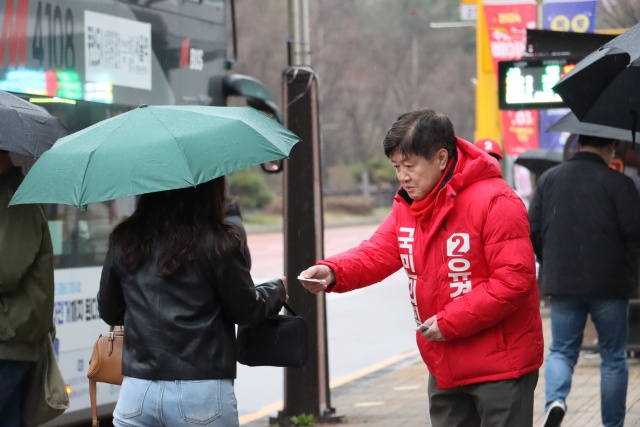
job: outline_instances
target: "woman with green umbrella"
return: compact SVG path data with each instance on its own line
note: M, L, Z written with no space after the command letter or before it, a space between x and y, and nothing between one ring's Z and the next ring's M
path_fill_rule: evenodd
M233 383L236 373L235 325L255 325L267 317L278 313L287 297L283 277L254 287L245 253L246 238L239 227L225 220L225 180L221 177L194 187L145 194L141 196L135 212L115 228L111 235L98 296L99 315L107 324L126 324L122 371L124 379L114 414L114 426L184 425L239 426Z

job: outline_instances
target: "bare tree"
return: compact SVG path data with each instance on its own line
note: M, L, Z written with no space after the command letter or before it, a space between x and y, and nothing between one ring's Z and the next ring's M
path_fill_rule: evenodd
M429 28L429 22L457 20L459 3L437 0L317 0L311 3L311 39L312 65L319 75L320 123L323 142L323 166L325 171L338 164L367 164L368 160L382 154L381 142L386 131L399 115L414 108L432 107L448 115L461 135L472 135L474 124L474 88L470 81L475 75L475 33L472 29L436 30ZM237 70L257 77L264 81L273 94L281 93L281 73L286 68L287 4L284 0L236 0L239 46L239 61Z
M628 28L640 22L640 2L637 0L603 0L598 2L598 21L602 24L601 27L612 28Z

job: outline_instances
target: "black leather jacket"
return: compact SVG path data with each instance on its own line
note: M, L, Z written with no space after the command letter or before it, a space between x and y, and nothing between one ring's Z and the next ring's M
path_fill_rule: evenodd
M108 251L103 269L98 296L99 316L109 325L121 324L124 318L125 334L123 357L123 375L131 377L154 380L183 380L230 379L236 377L236 351L235 324L251 326L280 311L286 295L285 285L278 279L254 287L247 262L238 242L230 258L223 263L215 253L212 242L209 238L204 254L183 271L168 278L156 276L154 262L148 262L134 272L126 271L120 262L120 248L112 245Z

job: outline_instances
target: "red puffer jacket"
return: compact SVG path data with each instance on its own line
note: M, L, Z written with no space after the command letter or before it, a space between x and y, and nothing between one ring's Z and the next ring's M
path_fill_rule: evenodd
M524 203L501 178L500 169L495 161L467 141L457 139L458 159L452 175L440 190L430 224L422 222L410 212L410 200L402 189L396 195L392 211L370 239L350 250L319 262L333 268L337 283L327 291L344 292L376 283L403 267L409 276L410 297L417 324L437 314L438 326L446 341L430 342L417 333L417 342L423 359L441 390L475 383L517 378L538 369L542 364L544 346L535 273L535 258L530 241L528 217Z

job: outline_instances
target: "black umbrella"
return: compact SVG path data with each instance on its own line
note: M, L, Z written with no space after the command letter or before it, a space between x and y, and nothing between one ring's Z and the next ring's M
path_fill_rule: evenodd
M0 91L0 150L3 150L36 158L40 156L54 144L56 140L69 134L69 132L62 122L43 108L4 91Z
M546 132L569 132L578 135L586 135L624 141L632 141L632 134L630 131L618 128L579 121L575 114L570 112L561 118L546 130ZM640 132L636 132L636 141L640 141Z
M574 113L580 121L630 130L634 136L638 126L638 117L640 113L640 23L636 25L590 54L578 63L575 68L561 79L553 88Z
M539 176L552 167L562 163L563 159L563 152L558 150L544 149L537 149L535 150L530 150L526 151L516 158L515 163L524 167Z

